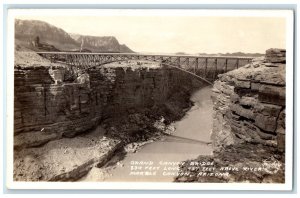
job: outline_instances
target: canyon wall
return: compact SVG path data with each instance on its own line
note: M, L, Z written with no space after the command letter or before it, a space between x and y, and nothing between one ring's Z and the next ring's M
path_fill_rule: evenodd
M285 148L285 87L286 83L285 76L285 50L277 49L268 49L265 57L254 59L252 63L236 70L231 71L225 74L219 75L219 79L214 83L212 99L214 103L214 118L212 136L213 143L216 150L220 150L229 145L233 145L244 142L259 144L272 147L283 152Z
M194 82L185 74L175 69L165 68L140 68L133 70L131 68L121 67L110 68L104 67L91 69L79 77L73 82L68 82L65 80L68 71L65 68L57 66L28 66L15 65L14 106L14 147L17 149L41 145L49 141L65 137L72 137L80 133L86 132L96 126L105 119L112 117L119 117L123 115L128 116L131 112L162 105L168 100L178 93L184 90L190 90Z

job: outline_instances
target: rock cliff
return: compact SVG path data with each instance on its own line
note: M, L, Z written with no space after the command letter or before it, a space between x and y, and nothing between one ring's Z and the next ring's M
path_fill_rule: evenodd
M284 152L285 124L285 50L274 49L266 50L266 57L254 59L252 63L241 68L219 76L219 80L214 83L213 92L214 112L214 123L212 137L215 148L219 149L225 146L242 142L250 142L275 147Z
M158 115L160 109L165 109L160 113L167 116L172 114L172 109L171 104L167 106L169 100L178 96L178 101L185 100L181 103L189 103L189 91L193 85L193 81L184 74L176 69L164 68L152 68L140 67L133 70L129 67L109 67L91 68L85 73L79 74L74 81L66 81L66 78L71 75L67 67L57 65L46 60L40 63L42 59L35 56L33 52L29 53L34 59L36 65L25 64L21 52L16 54L16 64L14 73L15 77L14 102L15 106L14 111L14 147L17 149L45 144L46 142L64 137L73 137L78 134L86 131L96 126L102 121L109 118L118 117L146 109L155 108ZM177 111L173 110L174 117Z

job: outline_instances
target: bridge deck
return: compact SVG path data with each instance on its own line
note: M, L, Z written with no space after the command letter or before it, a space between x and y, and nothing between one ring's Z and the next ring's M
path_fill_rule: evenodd
M132 53L111 53L107 52L103 53L91 52L36 52L41 55L46 54L51 54L56 55L54 54L61 55L119 55L138 56L147 56L172 57L178 57L197 58L210 58L227 59L231 59L250 60L254 58L255 57L236 56L217 56L219 55L214 56L210 55L211 56L205 56L201 55L197 56L193 55L183 55L165 54L156 54Z
M231 70L236 69L250 62L254 57L225 56L200 56L190 55L156 54L127 53L101 53L79 52L38 52L38 54L54 62L59 62L64 63L68 65L72 68L75 67L83 69L87 69L91 67L100 66L109 63L114 62L134 60L140 60L159 61L163 65L175 67L183 71L191 74L199 78L208 83L212 84L213 81L217 79L218 74L226 73Z

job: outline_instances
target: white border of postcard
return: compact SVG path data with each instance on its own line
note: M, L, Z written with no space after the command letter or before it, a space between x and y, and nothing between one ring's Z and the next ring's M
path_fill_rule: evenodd
M142 189L165 190L291 190L293 177L292 173L293 167L293 86L293 35L294 31L293 10L202 10L198 9L186 10L188 9L169 10L157 9L159 10L147 9L107 9L99 11L95 9L91 10L87 9L35 9L9 9L7 20L7 67L7 128L6 132L7 136L7 163L7 178L6 185L8 189L115 189ZM140 16L145 15L149 16L153 15L170 16L233 16L237 17L241 16L258 17L282 17L286 19L286 48L287 52L286 71L286 150L285 184L266 184L244 183L178 183L150 182L60 182L17 182L13 181L13 113L14 73L14 18L21 15L64 16L102 16L121 15Z

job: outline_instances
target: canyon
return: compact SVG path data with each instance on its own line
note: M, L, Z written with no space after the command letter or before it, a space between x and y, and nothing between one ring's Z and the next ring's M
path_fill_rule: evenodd
M16 51L15 58L14 132L14 145L15 153L14 157L15 173L15 179L29 181L76 180L94 166L103 163L113 154L115 150L128 143L140 140L145 140L159 135L160 129L154 127L154 123L163 118L159 125L164 126L182 117L191 104L188 97L196 87L203 87L205 83L193 80L187 75L173 68L161 67L160 64L147 61L137 63L133 62L109 64L96 68L92 68L86 71L77 70L74 74L64 65L54 63L42 58L33 52ZM89 153L89 149L93 151L88 155L83 152ZM29 160L32 167L27 167ZM87 133L92 130L93 134ZM104 133L101 128L106 129Z
M76 181L88 174L95 167L101 168L121 149L132 143L139 142L143 146L143 142L151 142L159 140L168 130L172 131L172 123L181 120L196 102L189 100L194 92L208 85L177 69L164 66L158 62L146 61L138 61L117 62L84 70L72 70L64 64L53 63L39 56L34 52L23 51L19 49L15 51L14 119L14 180L19 181ZM234 182L239 181L260 182L284 182L285 122L285 50L275 49L266 50L266 56L254 59L251 63L240 68L220 75L208 93L212 99L212 109L207 115L212 117L212 127L211 134L206 138L211 139L212 155L205 152L192 161L202 162L213 161L217 167L226 166L240 167L246 163L255 167L263 162L267 164L276 161L282 168L274 174L263 172L259 174L239 174L231 173L229 177L222 175L214 177L198 177L201 172L188 170L186 166L179 164L179 172L188 172L191 176L187 177L183 174L174 179L178 182ZM194 118L192 123L200 125L202 120L198 122ZM189 128L191 124L187 122L185 129Z

